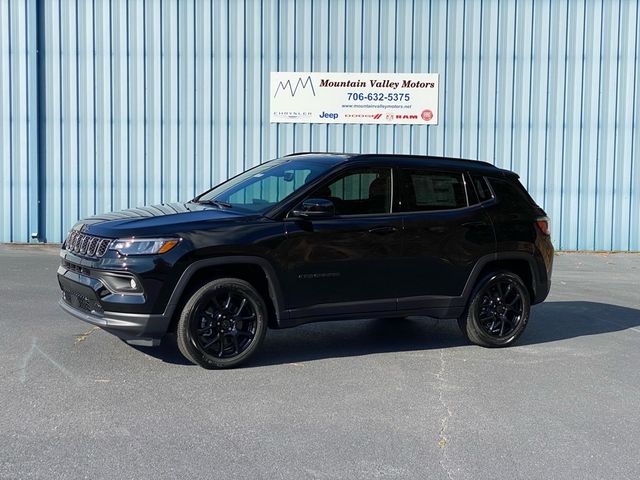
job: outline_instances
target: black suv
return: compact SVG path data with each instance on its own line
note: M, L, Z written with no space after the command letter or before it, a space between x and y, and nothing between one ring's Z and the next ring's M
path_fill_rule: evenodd
M317 321L357 318L421 316L457 318L461 329L471 342L488 347L511 346L522 333L529 319L530 305L542 302L549 292L553 253L546 213L532 200L514 173L483 162L442 158L396 155L303 153L268 161L231 179L187 202L151 206L98 216L76 223L62 246L58 278L62 293L60 304L65 311L137 345L157 345L167 333L176 332L179 350L190 360L206 368L234 367L255 354L268 328L284 328Z

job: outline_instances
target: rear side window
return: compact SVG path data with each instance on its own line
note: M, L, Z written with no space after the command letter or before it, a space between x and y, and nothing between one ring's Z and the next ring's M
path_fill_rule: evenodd
M478 198L478 202L483 202L492 199L493 195L485 177L480 176L472 175L472 179Z
M535 203L517 179L510 181L502 179L490 178L491 185L499 201L503 202L511 210L518 210L535 205Z
M417 169L407 169L401 171L400 182L402 200L401 211L421 211L444 210L462 208L468 206L466 191L462 173L444 172L439 172Z

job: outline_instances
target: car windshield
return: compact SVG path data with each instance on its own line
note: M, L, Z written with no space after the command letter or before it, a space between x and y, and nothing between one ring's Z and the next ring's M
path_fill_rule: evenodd
M284 158L270 161L253 168L221 184L196 198L197 203L216 203L222 208L236 208L258 213L263 213L295 192L304 185L328 170L333 166L332 162L303 159L288 159Z

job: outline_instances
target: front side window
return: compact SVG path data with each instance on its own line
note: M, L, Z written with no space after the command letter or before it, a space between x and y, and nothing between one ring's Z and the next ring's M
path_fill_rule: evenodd
M387 168L367 168L348 172L339 178L313 192L309 197L328 199L334 203L336 215L349 215L380 214L389 213L391 206L391 170Z
M314 161L298 159L290 160L274 160L247 171L232 179L216 187L198 198L198 202L209 202L214 201L223 202L234 208L256 212L264 212L295 192L309 182L330 169L334 165L329 162Z
M444 210L462 208L468 206L466 191L462 173L441 172L418 169L403 169L400 177L401 211L425 211Z

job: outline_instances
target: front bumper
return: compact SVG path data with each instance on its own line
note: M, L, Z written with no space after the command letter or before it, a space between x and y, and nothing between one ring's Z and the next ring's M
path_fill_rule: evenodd
M59 302L60 307L67 313L77 318L93 325L97 326L134 345L149 346L158 346L167 329L168 321L161 315L127 314L115 312L104 312L102 315L95 312L87 312L81 309L71 305L62 297Z
M58 281L62 294L59 304L64 311L88 323L98 326L107 331L132 344L143 345L158 345L161 339L167 332L170 322L170 318L163 314L159 314L115 311L110 309L111 306L120 309L135 307L144 307L145 301L144 295L130 295L114 294L107 289L101 280L69 269L61 265L58 270Z

